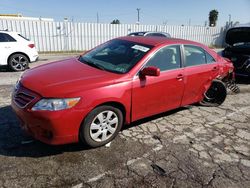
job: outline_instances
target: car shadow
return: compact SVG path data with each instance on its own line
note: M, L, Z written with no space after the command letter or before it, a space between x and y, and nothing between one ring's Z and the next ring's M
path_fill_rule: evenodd
M31 157L35 158L48 156L61 154L65 152L70 152L86 150L91 149L86 146L79 144L71 144L56 146L51 146L32 139L32 138L25 134L25 132L21 129L19 125L19 121L16 116L14 112L12 111L11 106L0 107L0 155L4 156L27 157Z
M0 68L0 72L11 72L11 70L6 66L1 65Z
M67 152L74 152L86 150L90 150L92 149L82 144L71 144L55 146L48 145L33 139L27 135L25 133L19 126L19 121L14 112L12 111L11 106L0 107L0 156L28 157L37 158L51 156L61 154ZM178 109L166 112L146 118L132 123L130 125L124 126L123 130L128 129L153 120L173 114L182 110L188 109L190 107L183 107Z
M174 114L183 110L186 110L192 108L192 106L185 106L187 107L182 107L172 110L165 112L155 115L139 120L136 121L131 123L131 124L123 126L122 130L125 130L139 125L142 124L158 119L164 117Z

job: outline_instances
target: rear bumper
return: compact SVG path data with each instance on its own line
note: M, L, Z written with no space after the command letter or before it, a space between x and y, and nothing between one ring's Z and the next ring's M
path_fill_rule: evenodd
M79 141L79 131L83 118L87 115L87 111L78 110L73 108L71 109L53 112L45 111L32 111L26 108L24 109L18 107L12 97L12 103L11 105L18 118L20 119L21 128L34 138L38 140L47 144L54 145L66 144L70 143L74 143Z
M30 58L30 62L34 62L38 61L39 57L39 55L38 54L34 54L29 57Z
M34 56L32 60L29 61L31 62L35 62L39 60L39 55L35 56Z

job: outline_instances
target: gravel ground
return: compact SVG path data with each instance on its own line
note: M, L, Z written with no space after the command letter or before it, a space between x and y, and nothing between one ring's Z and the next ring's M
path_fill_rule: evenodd
M49 146L36 141L32 141L20 130L18 122L10 106L10 94L14 84L21 73L8 72L2 68L0 75L0 187L108 187L216 187L220 188L237 187L250 187L250 84L240 84L241 93L235 95L230 92L224 104L219 107L203 107L192 105L155 116L136 122L124 128L110 146L92 149L76 144L60 146ZM31 67L59 59L67 58L69 56L47 56L43 55L39 62L33 63Z

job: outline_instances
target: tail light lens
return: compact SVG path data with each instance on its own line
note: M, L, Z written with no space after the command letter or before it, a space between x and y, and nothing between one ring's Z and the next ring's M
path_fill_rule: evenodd
M34 48L36 46L34 44L30 44L28 45L30 48Z

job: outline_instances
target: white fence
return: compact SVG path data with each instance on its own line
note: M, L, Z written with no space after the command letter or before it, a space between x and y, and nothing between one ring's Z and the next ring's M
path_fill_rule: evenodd
M7 29L11 31L15 31L19 32L28 38L35 42L37 48L40 52L61 51L81 51L90 49L97 45L113 38L126 35L131 32L140 31L162 31L170 33L172 37L187 39L199 42L208 45L222 46L224 41L224 28L212 27L188 26L173 26L151 25L110 24L85 23L63 22L39 21L32 21L8 20L0 18L0 30L3 30Z

